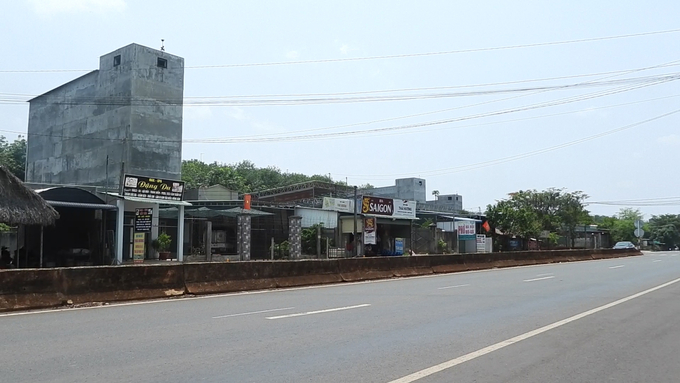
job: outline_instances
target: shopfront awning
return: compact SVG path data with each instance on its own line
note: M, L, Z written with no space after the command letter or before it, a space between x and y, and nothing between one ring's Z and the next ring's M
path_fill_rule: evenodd
M115 210L116 207L108 204L95 194L85 189L74 187L52 187L48 188L35 190L49 205L53 207L107 210Z
M93 209L110 210L116 210L117 208L116 206L105 204L88 203L72 202L59 201L45 200L49 205L54 207L75 208Z
M196 218L232 217L236 217L240 215L261 216L268 216L274 214L254 209L245 209L238 207L223 210L217 209L212 209L205 207L201 207L197 208L185 209L185 215L189 217ZM160 218L176 218L178 213L177 208L165 208L160 210Z
M103 193L110 196L128 201L144 203L156 204L178 206L192 206L192 204L188 202L184 201L167 200L147 198L139 197L123 196L117 193L107 193Z

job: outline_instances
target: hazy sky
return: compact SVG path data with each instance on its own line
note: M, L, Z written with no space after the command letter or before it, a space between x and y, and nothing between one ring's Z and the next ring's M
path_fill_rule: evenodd
M418 176L427 179L428 192L461 193L466 209L476 211L516 190L556 187L587 192L591 201L616 201L680 196L680 113L662 116L680 110L680 1L594 1L244 1L28 0L3 2L0 14L0 99L1 133L11 140L27 129L28 103L14 103L42 93L98 67L99 56L134 42L158 49L163 38L167 52L186 58L183 158L228 163L250 160L260 167L273 165L290 172L327 175L354 184L392 185L395 178ZM640 207L648 219L653 214L680 213L678 202L674 206ZM590 205L593 214L614 214L621 206Z

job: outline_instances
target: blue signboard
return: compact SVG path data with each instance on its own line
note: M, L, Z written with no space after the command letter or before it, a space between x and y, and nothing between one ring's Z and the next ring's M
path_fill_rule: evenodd
M395 255L403 255L404 253L404 238L395 238Z

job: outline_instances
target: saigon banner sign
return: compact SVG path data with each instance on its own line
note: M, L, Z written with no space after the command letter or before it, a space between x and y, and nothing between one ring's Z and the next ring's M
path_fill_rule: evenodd
M362 214L382 216L405 219L416 219L416 201L405 200L385 198L364 196L362 199L362 205L361 212Z

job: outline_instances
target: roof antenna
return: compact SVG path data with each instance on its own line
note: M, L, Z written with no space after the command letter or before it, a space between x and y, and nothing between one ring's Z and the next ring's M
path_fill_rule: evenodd
M165 51L164 43L164 39L161 39L161 51Z

